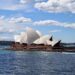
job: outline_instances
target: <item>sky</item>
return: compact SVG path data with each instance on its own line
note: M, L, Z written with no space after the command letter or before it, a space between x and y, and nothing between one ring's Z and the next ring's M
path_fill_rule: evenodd
M25 31L27 26L28 27L35 29L33 30L39 30L43 35L50 34L48 35L53 35L54 39L61 40L63 42L69 43L70 42L75 42L75 0L0 0L0 40L14 40L14 35L20 34L20 33Z

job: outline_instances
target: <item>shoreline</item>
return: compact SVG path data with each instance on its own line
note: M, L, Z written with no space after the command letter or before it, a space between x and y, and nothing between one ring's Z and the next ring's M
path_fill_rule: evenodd
M4 50L17 51L39 51L52 52L75 52L75 48L71 48L73 49L69 48L57 49L21 49L17 48L19 49L13 48L4 48L6 49L2 49Z

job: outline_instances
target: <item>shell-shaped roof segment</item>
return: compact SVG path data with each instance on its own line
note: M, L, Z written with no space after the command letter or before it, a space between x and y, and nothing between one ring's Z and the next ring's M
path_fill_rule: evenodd
M31 44L32 43L39 38L40 38L40 36L36 31L31 28L29 28L29 30L28 28L26 32L27 34L27 38L28 44Z
M33 43L38 44L47 44L47 40L49 40L50 36L48 35L44 35L46 36L43 36L33 42Z
M26 31L27 32L21 32L21 34L20 35L15 37L15 42L25 43L30 44L31 44L36 40L39 38L40 38L41 33L39 32L37 32L31 28L27 28Z
M21 36L20 44L21 43L28 43L27 38L27 33L26 32L22 32L20 36Z
M20 35L15 35L14 38L15 42L20 42L21 38Z
M53 46L54 46L60 41L56 40L51 41L47 40L47 44Z
M36 30L36 32L41 38L42 35L40 31Z

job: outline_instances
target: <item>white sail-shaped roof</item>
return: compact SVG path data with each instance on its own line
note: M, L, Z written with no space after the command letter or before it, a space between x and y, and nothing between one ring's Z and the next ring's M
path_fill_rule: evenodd
M21 39L17 41L21 43L24 43L31 44L36 40L39 38L40 38L40 32L38 32L32 29L33 28L28 28L27 27L26 32L22 32L19 37ZM18 37L16 37L15 42L16 42Z
M36 31L31 28L28 28L26 32L27 34L27 38L28 44L29 44L33 43L36 39L40 38L40 37Z
M36 31L31 28L27 28L26 31L27 32L21 32L21 34L20 35L16 35L14 38L16 43L17 42L18 42L22 44L22 43L33 44L31 43L38 44L42 44L54 46L58 44L59 42L59 41L52 39L52 37L48 35L41 36L43 35L38 31Z
M27 33L26 32L22 32L20 36L21 36L20 44L21 43L28 43L27 38Z
M48 35L44 35L46 36L43 36L33 42L33 43L38 44L47 44L47 40L49 40L50 36Z
M15 35L14 38L15 42L20 42L21 38L20 35Z
M42 35L40 31L36 30L36 32L41 38Z
M51 41L47 40L47 44L52 46L56 45L59 41L55 40Z

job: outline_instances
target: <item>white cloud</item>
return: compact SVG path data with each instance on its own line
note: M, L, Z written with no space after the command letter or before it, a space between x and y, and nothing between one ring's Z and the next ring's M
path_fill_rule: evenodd
M33 21L29 18L21 17L17 17L19 18L12 18L8 21L10 22L17 23L26 23L31 22Z
M55 26L59 26L68 28L72 28L75 29L75 23L71 23L61 22L53 20L45 20L41 21L37 21L33 23L36 27L36 25L41 26L39 25L45 26L43 25L48 26L46 25Z
M5 41L3 40L8 41L12 41L11 37L7 36L0 36L0 41Z
M30 10L28 9L32 6L28 4L33 0L1 0L0 3L0 9L5 10L23 10L24 8L25 11Z
M34 25L57 25L57 26L61 24L57 21L51 20L44 20L42 21L38 21L34 22Z
M0 19L4 19L4 16L0 16Z
M43 0L35 0L35 2L41 2L45 0Z
M20 0L20 3L25 4L31 2L33 0Z
M49 33L53 33L60 32L62 31L57 29L55 30L50 30Z
M40 10L46 11L51 13L51 12L55 13L60 12L68 12L75 13L75 0L49 0L46 2L42 2L36 3L34 7Z
M0 32L3 33L12 33L16 32L16 30L11 28L10 29L0 28Z
M24 3L23 4L27 3L27 0L20 0L20 3Z
M18 34L20 34L18 33L22 31L26 29L24 28L29 25L26 25L32 22L33 21L29 18L23 17L8 17L8 18L4 16L0 16L0 37L1 35L0 40L11 40L13 37L13 35Z
M13 33L19 30L19 32L22 28L23 30L25 26L28 26L26 25L32 22L33 21L29 18L23 17L16 17L18 18L13 17L7 18L3 16L1 16L0 19L0 32L2 32Z
M4 31L3 30L2 26L1 28L0 26L0 32Z
M0 7L0 9L7 10L19 10L26 9L26 6L21 4L10 4L12 5L7 5Z
M9 31L10 32L14 32L16 30L20 30L21 28L21 30L25 28L23 27L26 27L30 25L34 25L37 26L35 25L41 26L39 25L45 26L43 25L48 26L46 25L55 26L59 26L68 28L72 28L75 29L75 23L62 22L54 20L47 20L35 21L33 22L31 18L23 17L13 17L7 18L3 16L1 16L0 19L0 31L3 30Z

